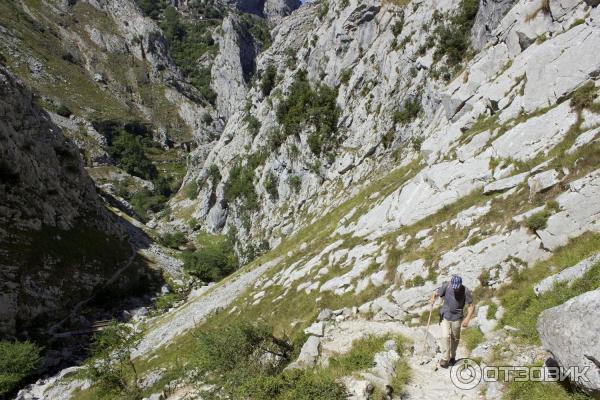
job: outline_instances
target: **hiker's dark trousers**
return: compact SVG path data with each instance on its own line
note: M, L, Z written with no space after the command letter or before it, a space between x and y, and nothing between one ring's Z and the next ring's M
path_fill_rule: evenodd
M442 358L444 361L448 361L453 358L456 358L456 351L460 339L462 319L455 321L450 321L443 318L441 323L442 331L442 338L441 342L442 348Z

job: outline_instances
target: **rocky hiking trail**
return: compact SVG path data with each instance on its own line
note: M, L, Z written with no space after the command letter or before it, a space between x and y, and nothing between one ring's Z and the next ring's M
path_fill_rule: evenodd
M415 354L407 360L411 368L412 378L405 390L405 394L401 399L480 399L478 388L467 390L463 390L456 387L452 382L450 377L451 369L445 369L437 367L438 358L431 359L420 354ZM438 324L430 328L430 334L433 335L438 343L441 335L441 329ZM460 345L457 353L457 360L467 357L468 353L464 346ZM450 368L461 368L458 366L454 366ZM417 335L415 339L420 339Z
M463 390L456 387L452 382L450 376L451 369L439 368L441 328L439 324L432 322L426 337L424 326L412 327L407 326L397 321L376 321L360 319L338 322L325 329L324 335L321 339L321 358L325 359L335 354L344 353L350 350L354 341L371 335L382 336L390 334L403 336L412 342L405 351L403 356L411 371L411 378L400 397L394 396L398 398L415 400L440 399L480 399L478 387L471 390ZM365 386L349 384L350 399L358 400L364 398L361 389ZM470 352L460 343L457 353L457 359L467 357ZM426 349L425 344L426 340L428 344ZM460 368L458 365L451 368Z

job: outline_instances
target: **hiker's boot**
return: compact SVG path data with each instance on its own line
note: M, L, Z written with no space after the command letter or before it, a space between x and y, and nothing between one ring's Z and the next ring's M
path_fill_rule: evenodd
M449 362L445 360L441 360L440 363L440 367L443 368L448 368L449 364Z

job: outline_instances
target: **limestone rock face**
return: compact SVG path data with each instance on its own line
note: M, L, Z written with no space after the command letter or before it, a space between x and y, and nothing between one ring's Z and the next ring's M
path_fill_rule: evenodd
M278 22L272 31L273 44L256 58L257 77L261 80L268 68L275 68L277 78L270 95L264 96L258 84L247 89L247 108L227 108L230 115L220 139L208 153L193 159L187 179L196 179L202 188L195 203L193 217L202 222L207 230L217 232L233 230L245 242L267 236L271 247L354 194L360 184L368 182L395 165L390 155L400 153L403 165L420 158L415 176L393 193L374 200L371 211L339 230L359 236L380 235L428 216L469 193L511 175L515 165L502 165L492 171L489 160L508 159L526 161L545 155L566 137L578 120L577 114L564 99L587 82L597 79L600 64L593 50L599 47L598 8L587 9L584 2L549 1L554 20L544 12L535 13L534 2L499 0L482 1L475 23L472 40L479 52L468 64L464 72L448 83L431 77L433 49L427 50L426 42L430 34L422 28L431 22L435 14L452 15L456 2L441 1L428 8L417 3L398 8L385 1L329 1L327 9L310 1ZM279 103L288 96L293 83L302 69L313 88L322 83L337 89L336 104L340 107L335 146L326 154L313 154L308 143L312 128L306 123L297 135L278 137L281 127L277 114ZM241 201L226 201L224 194L236 162L247 166L251 154L262 160L252 175L253 190L261 203L260 210L251 210L251 224ZM395 123L392 117L408 99L420 99L421 111L414 121L404 124ZM497 123L466 140L462 137L478 119L493 118ZM209 171L219 169L221 182L211 182ZM260 122L249 129L249 114ZM419 143L417 152L410 144L414 141ZM266 181L274 187L267 192ZM575 68L572 59L580 60ZM171 207L180 207L175 200Z
M567 243L569 239L578 236L587 231L600 231L600 203L598 199L600 195L600 170L596 170L576 181L572 182L569 186L569 190L557 197L557 201L560 207L561 211L555 214L550 217L546 228L538 232L545 248L553 250Z
M487 42L493 37L493 32L505 15L518 0L481 0L479 8L471 34L471 42L474 48L479 50L484 47Z
M227 119L242 107L247 93L247 86L255 69L255 59L259 49L252 36L248 31L241 28L240 23L236 17L228 16L223 21L218 39L219 47L219 52L215 60L212 75L212 87L218 94L216 106L220 116Z
M64 317L78 301L86 299L95 289L114 277L115 287L124 291L140 277L135 267L121 277L119 270L130 263L135 253L126 240L124 227L105 209L96 192L92 181L85 171L78 151L51 120L50 116L37 106L31 93L6 69L0 68L0 146L0 333L27 337L30 329L41 329L51 322Z
M92 182L84 170L76 147L62 136L60 129L53 124L49 116L35 105L33 96L5 69L0 66L0 114L4 116L0 123L0 163L2 192L0 190L0 226L21 229L40 229L43 224L67 229L72 227L76 218L88 212L98 212L101 208Z
M543 345L563 367L577 366L582 368L589 367L586 375L588 382L583 379L575 383L588 394L595 395L600 394L600 368L593 360L600 360L600 343L597 334L600 328L598 319L590 316L597 315L597 311L600 306L600 290L594 290L571 299L559 306L544 311L538 318L537 329Z

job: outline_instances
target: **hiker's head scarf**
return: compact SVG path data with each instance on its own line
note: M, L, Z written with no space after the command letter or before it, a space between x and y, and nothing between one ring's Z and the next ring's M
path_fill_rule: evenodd
M462 284L462 279L461 277L457 275L453 275L451 278L450 284L452 289L456 289L455 290L460 288Z

